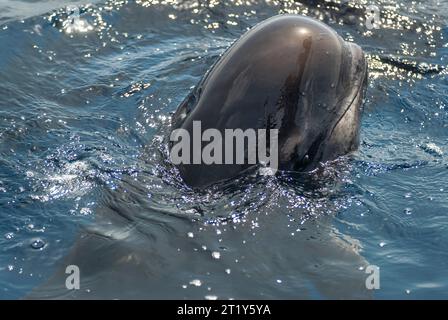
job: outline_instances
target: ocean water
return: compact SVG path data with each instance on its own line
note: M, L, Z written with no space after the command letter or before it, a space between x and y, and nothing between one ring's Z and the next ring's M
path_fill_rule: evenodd
M54 291L51 297L124 298L334 298L357 297L368 275L364 270L371 264L379 267L380 288L368 292L375 299L448 299L448 94L448 0L413 1L168 1L32 1L4 0L0 2L0 299L24 298L64 279L64 266L70 262L81 267L81 290ZM362 120L360 150L323 167L319 173L297 174L281 173L273 178L249 174L202 191L192 190L182 182L175 168L168 161L166 142L170 127L170 117L184 97L225 49L251 26L278 13L296 13L320 19L335 29L344 39L358 43L368 55L369 82ZM365 6L373 4L380 10L379 29L367 29Z

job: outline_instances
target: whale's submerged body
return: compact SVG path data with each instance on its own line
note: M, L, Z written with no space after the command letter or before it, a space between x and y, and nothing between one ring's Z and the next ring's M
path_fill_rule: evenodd
M173 117L173 130L182 129L193 135L193 122L201 122L201 130L215 129L223 134L226 129L268 129L278 129L278 169L299 171L312 169L320 162L324 162L357 149L361 106L367 81L367 63L360 46L345 41L331 28L317 20L296 15L280 15L263 21L246 33L225 52L182 103ZM250 166L247 162L242 164L199 164L185 163L177 165L184 182L194 187L201 187L236 176Z

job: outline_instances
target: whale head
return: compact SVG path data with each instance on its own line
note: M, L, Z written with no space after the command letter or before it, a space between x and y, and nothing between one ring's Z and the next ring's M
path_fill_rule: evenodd
M367 63L362 49L355 44L344 41L333 29L318 20L296 15L279 15L263 21L247 32L223 54L181 104L172 119L173 131L180 129L193 136L195 123L200 123L202 131L212 129L224 135L227 129L256 130L270 130L276 134L277 144L275 150L267 139L268 154L276 153L278 170L309 171L321 163L356 150L359 144L359 132L362 103L367 82ZM233 177L250 167L251 163L184 163L177 165L183 179L191 186L200 187ZM257 149L246 145L244 159L249 159L251 153ZM197 155L198 150L193 148L193 141L188 152ZM219 150L223 156L226 152L226 141ZM207 145L206 141L201 141L200 146Z

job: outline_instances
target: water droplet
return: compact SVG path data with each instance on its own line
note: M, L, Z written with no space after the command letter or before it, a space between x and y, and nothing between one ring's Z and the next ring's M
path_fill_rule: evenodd
M207 300L217 300L217 296L213 295L206 295L205 298Z
M212 253L212 257L215 259L220 259L220 253L216 251L215 251L213 252Z
M406 294L410 294L411 291L408 289L406 290Z
M87 207L84 207L80 209L80 214L84 215L88 215L91 214L91 209Z
M195 280L192 280L188 283L191 285L198 287L202 285L202 284L201 280L197 279L193 279Z
M191 232L188 232L187 235L189 238L193 238L194 236L195 235Z
M225 269L225 271L228 275L229 274L231 273L231 269Z
M14 237L14 233L13 232L9 232L4 235L5 239L9 240L13 238Z
M380 242L379 245L381 247L383 247L387 244L384 242Z
M46 244L42 239L35 239L35 241L34 239L30 245L33 249L40 250L44 248Z
M280 284L282 283L282 280L278 279L275 281Z
M420 146L424 151L434 156L438 156L439 157L443 156L444 152L443 151L440 147L433 143L427 143L427 144Z

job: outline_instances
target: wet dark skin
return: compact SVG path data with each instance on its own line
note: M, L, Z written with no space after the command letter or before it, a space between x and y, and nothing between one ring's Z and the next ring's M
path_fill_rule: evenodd
M357 149L359 142L359 126L362 102L367 81L367 63L360 46L345 41L330 27L316 20L296 15L281 15L267 19L247 32L224 53L180 106L173 117L173 129L184 128L192 135L193 121L201 121L202 131L211 128L217 129L224 135L224 129L278 129L279 170L305 171L312 170L318 163L328 161ZM177 166L184 181L192 187L204 187L216 182L235 177L251 165L245 164L182 164Z

